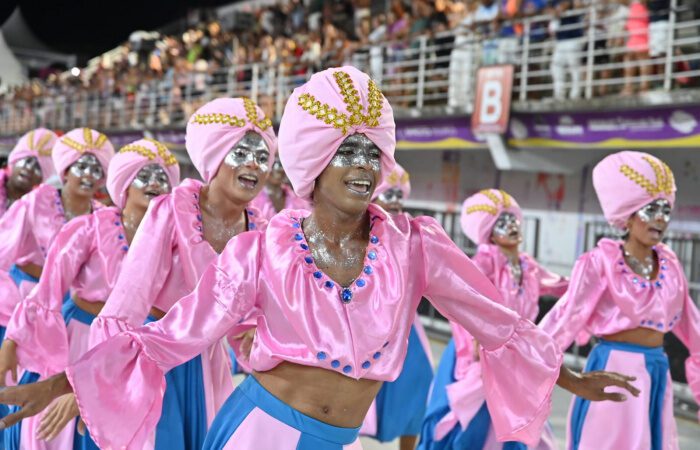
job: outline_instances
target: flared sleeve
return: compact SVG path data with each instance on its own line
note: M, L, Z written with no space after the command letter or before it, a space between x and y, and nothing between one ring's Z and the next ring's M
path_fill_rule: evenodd
M700 405L700 312L690 296L688 292L687 280L684 287L685 299L683 309L676 325L672 331L688 349L690 354L685 363L686 375L688 385L695 399L696 403ZM700 421L700 412L698 412L698 417Z
M177 302L162 319L130 331L119 333L93 348L74 364L68 366L66 373L75 393L81 415L99 448L113 448L140 450L155 428L160 417L165 386L164 373L201 353L230 332L255 306L260 263L261 233L248 232L231 239L221 255L205 271L193 292Z
M146 319L171 270L173 258L174 220L172 208L169 202L171 195L155 198L150 204L146 214L139 226L126 256L114 287L102 310L90 327L90 348L120 332L134 329L142 325Z
M577 261L572 272L568 289L552 308L539 323L540 328L553 337L561 351L565 350L578 338L585 334L585 326L593 313L603 293L607 287L607 279L604 270L597 257L596 252L592 251L581 256Z
M467 256L450 239L434 219L424 217L413 220L412 225L420 237L422 249L424 288L423 294L445 317L461 326L480 343L480 357L486 401L489 407L498 441L518 441L534 446L539 441L543 427L551 409L551 394L560 372L562 354L551 337L511 310L499 304L502 300L496 288Z
M41 278L30 294L19 302L8 325L6 337L17 344L17 355L20 366L46 377L64 370L69 361L69 347L66 327L62 314L63 299L94 247L95 233L95 217L91 214L75 218L62 227L50 246Z
M559 298L565 293L569 285L569 278L557 274L548 270L534 260L532 260L537 266L537 275L539 282L541 295L550 296Z

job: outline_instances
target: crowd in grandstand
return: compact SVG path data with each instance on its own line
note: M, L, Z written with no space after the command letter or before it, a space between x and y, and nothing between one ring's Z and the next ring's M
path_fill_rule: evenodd
M25 105L36 98L59 104L67 100L110 99L116 111L137 99L138 92L167 93L170 104L176 104L186 118L202 102L192 101L209 86L224 86L232 80L245 83L257 75L262 83L273 83L265 74L253 74L252 63L275 68L275 72L303 82L306 75L320 69L352 63L363 66L378 80L386 75L385 86L406 70L400 65L403 60L416 57L422 39L431 48L432 64L428 67L444 80L450 77L449 85L471 85L472 79L455 72L479 65L498 63L521 63L523 36L527 35L530 44L547 43L542 52L547 60L531 64L530 70L544 72L551 81L553 98L581 98L583 69L592 54L595 64L609 67L595 72L596 79L625 76L626 82L613 92L626 95L656 87L653 74L664 70L664 56L668 48L670 0L639 0L597 1L598 9L585 8L596 0L388 0L382 3L359 0L284 0L275 4L254 8L252 1L245 13L251 20L245 24L224 25L218 20L204 21L178 36L138 32L117 48L95 59L85 69L50 73L8 90L0 98L0 103ZM595 22L595 52L587 53L589 26ZM613 94L607 84L599 82L593 95ZM450 104L457 106L466 99L456 91L450 93ZM387 95L397 97L408 93L389 89ZM167 124L170 118L164 110L159 122ZM262 106L271 113L265 99L258 97ZM400 98L395 98L398 106L403 106ZM242 96L246 92L227 92Z

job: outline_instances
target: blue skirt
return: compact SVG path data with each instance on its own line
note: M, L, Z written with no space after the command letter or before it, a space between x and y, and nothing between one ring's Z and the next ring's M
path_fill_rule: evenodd
M651 379L651 386L649 410L649 419L651 434L651 450L661 450L663 446L662 419L664 398L669 368L668 358L664 351L663 347L646 347L633 344L600 340L589 355L584 373L605 369L611 351L616 350L634 353L640 353L644 355L646 369ZM583 427L590 404L590 401L575 396L575 398L570 417L571 449L578 450L580 444Z
M164 395L161 416L156 427L155 442L155 450L201 450L207 431L207 415L201 357L199 355L189 361L174 368L165 374L166 388ZM146 322L152 322L157 320L150 315Z
M359 433L359 428L343 428L330 425L305 415L294 409L277 398L259 384L253 376L248 376L245 381L238 386L224 404L221 410L215 419L204 443L203 450L221 450L229 441L232 435L240 428L245 426L246 421L254 410L268 417L267 423L273 422L284 430L283 435L290 436L289 429L296 430L296 437L294 442L287 441L279 442L279 448L301 450L342 450L345 445L351 444L357 440ZM278 434L274 428L268 427L264 429L252 429L253 434L275 438ZM268 448L246 442L232 447L242 450L254 450Z
M435 428L442 418L450 412L450 407L446 387L456 381L454 374L456 362L456 351L454 342L452 338L444 351L433 383L430 400L422 428L418 450L460 450L467 449L479 450L484 447L491 424L491 418L485 402L464 431L458 424L440 441L434 441ZM504 442L502 450L527 450L527 445L517 442Z
M77 307L70 296L67 294L62 307L62 316L67 327L71 320L76 320L89 326L95 318L95 316ZM22 421L5 430L4 437L5 450L19 450L21 447L21 429ZM73 447L74 450L98 450L97 446L93 441L87 432L82 437L77 431L77 427L78 419L75 423L76 429L74 434ZM39 381L40 376L36 373L25 371L19 381L18 385L34 383ZM14 413L20 409L16 406L10 406L10 413Z
M426 410L428 396L433 375L433 369L414 326L410 331L406 358L400 375L395 381L384 383L376 398L377 420L377 433L374 437L381 442L389 442L401 436L416 436L420 434L421 427Z

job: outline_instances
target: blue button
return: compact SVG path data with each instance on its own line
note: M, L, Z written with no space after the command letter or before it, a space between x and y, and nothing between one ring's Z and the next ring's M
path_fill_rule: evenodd
M119 223L118 221L113 223L117 226L121 225L120 224L120 222Z
M313 276L317 279L323 278L322 277L322 273L319 271L317 271L313 273Z
M330 289L334 287L334 282L333 282L329 280L325 282L325 287Z
M638 278L634 277L632 281L634 282L632 283L636 283L635 284L639 282Z
M296 233L294 236L294 238L296 241L300 241L304 238L303 237L300 233Z
M123 240L124 239L124 235L123 234L119 234L118 237L119 240Z
M362 367L364 369L368 369L371 365L372 364L368 361L364 361L366 362L363 362Z
M249 210L246 210L248 214L248 215L253 216L254 216L254 215L253 211Z
M307 264L311 264L313 262L313 258L309 256L306 256L304 259L304 260Z
M661 266L661 269L665 271L667 270L667 266Z
M249 223L249 229L252 230L256 228L256 224L254 223Z
M661 288L662 287L662 283L658 281L657 280L655 284L657 288Z
M622 260L621 260L617 263L621 266L624 265L624 261Z
M642 288L646 288L647 287L646 283L642 282L641 285Z
M659 277L661 279L665 279L665 274L660 274Z
M352 291L348 288L344 288L341 293L341 298L344 303L349 303L352 299L353 295Z
M340 366L340 362L338 360L334 360L331 362L331 366L334 368L338 368Z
M373 244L377 244L379 242L379 238L377 236L373 236L370 238L370 242Z
M377 360L378 359L381 357L381 352L375 352L373 355L373 359Z
M660 322L656 324L656 327L660 329L664 328L663 327L663 323L660 323Z
M342 371L347 374L348 372L349 374L352 370L352 367L349 365L347 365L343 367Z
M325 360L327 357L326 353L322 351L317 353L317 358L320 360Z
M128 251L129 247L126 245L121 248L125 251Z
M364 273L368 275L372 274L373 273L373 269L370 265L364 267Z
M300 247L304 250L308 250L309 249L308 245L302 243L301 245L300 243Z
M356 285L359 287L364 287L366 285L366 281L363 279L359 279L356 281Z
M371 250L368 254L368 258L371 260L375 260L377 259L377 255L376 252L372 251Z
M295 222L291 225L295 228L300 228L300 224L297 222Z
M202 221L202 216L201 214L197 214L197 220Z

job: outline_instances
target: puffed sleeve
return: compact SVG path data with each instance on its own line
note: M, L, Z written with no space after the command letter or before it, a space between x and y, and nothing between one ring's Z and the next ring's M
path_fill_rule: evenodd
M688 287L686 281L685 290L685 300L683 310L677 324L672 331L688 349L690 354L685 363L686 375L688 385L697 403L700 404L700 313L697 306L694 303L688 292ZM698 414L700 420L700 411Z
M13 312L21 297L16 285L8 273L11 267L21 255L21 250L26 247L25 242L33 238L30 232L31 228L31 201L26 198L30 193L16 201L0 219L0 271L3 271L0 275L0 325L5 326L7 325Z
M560 297L567 291L569 284L569 280L568 278L550 271L538 263L533 258L532 262L536 264L537 268L537 275L539 282L541 295L545 295L555 297Z
M99 448L113 448L141 450L160 418L165 385L164 373L201 353L230 332L255 306L260 262L261 234L257 232L248 232L231 239L221 255L204 272L193 292L177 302L162 319L130 331L119 333L93 348L74 364L68 366L66 373L75 393L81 415Z
M120 332L137 328L144 323L155 300L160 292L171 269L173 257L174 233L174 220L169 196L163 196L153 200L139 226L126 256L114 287L102 310L90 327L90 343L91 347Z
M50 246L41 278L29 295L19 302L8 325L6 337L17 343L17 353L19 364L24 368L46 377L64 370L69 361L69 352L67 331L61 311L65 294L70 288L73 281L94 248L94 218L92 214L76 218L63 226Z
M593 313L607 285L607 279L594 250L581 256L577 261L572 272L568 289L555 305L545 316L539 324L540 328L553 337L562 351L569 347L577 337L580 341L582 335L586 335L585 327L590 317Z
M467 256L453 243L434 219L423 217L413 220L412 226L420 237L423 276L425 285L423 293L444 316L461 326L480 343L480 357L485 394L498 440L503 441L518 441L534 446L539 441L543 427L551 409L551 394L560 372L562 354L551 337L511 310L501 305L502 300L498 291Z

